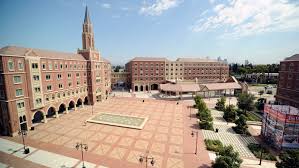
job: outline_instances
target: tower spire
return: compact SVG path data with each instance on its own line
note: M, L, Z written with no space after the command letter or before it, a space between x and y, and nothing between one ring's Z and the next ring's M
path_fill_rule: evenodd
M94 36L92 28L92 24L90 20L88 9L87 5L85 11L85 16L83 25L82 40L83 49L94 49Z
M88 9L87 5L86 4L85 14L84 23L89 24L91 23L90 20Z

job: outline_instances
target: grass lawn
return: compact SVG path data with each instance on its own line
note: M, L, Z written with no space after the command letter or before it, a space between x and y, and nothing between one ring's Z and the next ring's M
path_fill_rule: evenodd
M252 143L248 145L248 147L250 150L255 156L255 157L260 158L261 152L261 148L259 144L254 144ZM263 148L263 152L262 157L263 160L267 160L276 161L276 157L269 152L266 148Z
M207 150L212 151L219 152L223 147L223 145L221 141L220 140L216 140L206 139L204 140Z
M248 121L261 121L261 118L260 118L254 114L253 113L255 112L247 112L247 115L245 115Z

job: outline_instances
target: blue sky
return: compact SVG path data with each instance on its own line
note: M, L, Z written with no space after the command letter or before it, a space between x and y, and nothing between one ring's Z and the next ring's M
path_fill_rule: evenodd
M88 5L94 30L96 48L100 51L102 56L108 59L114 64L124 64L133 57L141 56L167 57L173 60L178 57L192 57L227 58L229 62L238 62L243 63L245 58L254 63L277 63L284 58L299 52L299 0L293 0L165 0L50 0L2 0L0 7L0 47L12 45L69 52L76 52L77 48L81 48L81 36L85 5Z

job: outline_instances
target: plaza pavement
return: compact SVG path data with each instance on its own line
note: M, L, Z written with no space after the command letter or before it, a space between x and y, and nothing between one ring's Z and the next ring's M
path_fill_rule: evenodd
M259 161L248 148L247 145L251 143L259 144L258 143L253 136L251 136L236 134L231 127L236 125L233 123L227 123L223 118L223 112L212 109L211 112L213 119L213 123L214 129L218 128L220 132L216 133L215 131L206 130L202 130L205 139L219 140L225 145L232 145L235 151L237 151L240 155L240 156L243 160L242 167L248 167L261 168L259 167L275 168L275 162L268 161L264 161L262 162L262 166L258 165ZM213 152L209 152L209 156L211 160L215 160L216 156L217 155Z
M169 101L147 99L125 98L114 97L104 102L98 103L94 106L94 114L101 112L114 113L144 117L148 117L149 119L142 130L141 130L91 123L85 124L85 121L92 116L92 108L87 106L67 114L60 114L59 118L50 119L46 124L42 123L35 127L35 130L29 132L26 138L26 143L34 149L39 149L33 152L33 156L26 158L31 161L40 164L44 162L42 158L53 158L46 161L47 163L57 158L57 162L65 164L79 164L78 162L81 158L81 153L75 149L75 143L80 142L88 144L88 149L84 157L86 161L90 163L92 167L101 165L107 167L126 167L135 168L145 167L144 162L141 166L139 162L139 156L145 154L148 150L150 156L154 157L155 161L154 167L171 168L208 167L211 162L204 144L202 132L198 130L199 135L198 148L198 154L194 155L195 145L195 138L190 135L192 130L197 130L198 126L194 111L187 108L186 104ZM5 139L21 143L20 137L4 137ZM69 160L69 163L64 163L65 160ZM71 159L64 159L66 157Z

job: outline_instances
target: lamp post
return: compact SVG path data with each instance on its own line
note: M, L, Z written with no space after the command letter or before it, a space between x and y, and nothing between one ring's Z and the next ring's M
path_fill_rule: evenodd
M261 143L260 146L261 150L260 155L260 160L259 165L263 164L262 163L263 149Z
M92 116L93 114L93 106L95 105L92 105Z
M191 112L192 106L189 106L190 112L190 121L191 119Z
M88 149L88 145L86 144L81 143L77 143L75 147L76 147L77 150L79 150L80 148L81 152L81 158L83 163L82 168L86 168L84 164L84 158L83 153L84 149L86 152Z
M148 163L150 160L150 163L153 167L155 163L155 161L153 157L149 157L149 155L148 157L149 151L147 151L145 156L140 156L139 161L141 164L142 164L145 159L146 167L147 168Z
M197 148L198 144L197 146L198 138L198 131L192 131L191 136L194 137L195 132L196 134L196 140L195 145L196 143L195 148L195 154L197 154Z
M21 135L22 135L22 139L24 151L23 153L26 154L30 153L30 152L29 148L26 148L25 141L24 135L25 137L27 135L27 131L25 130L19 130L18 134Z

